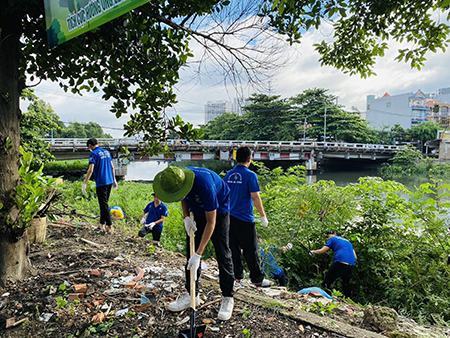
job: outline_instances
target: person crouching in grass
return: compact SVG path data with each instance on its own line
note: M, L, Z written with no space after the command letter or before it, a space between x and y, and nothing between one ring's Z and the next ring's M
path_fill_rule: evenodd
M163 228L163 224L164 220L168 215L168 208L163 202L159 200L155 193L152 193L153 201L146 206L144 210L144 214L141 220L142 227L139 231L138 236L141 237L145 237L148 233L152 233L153 244L160 247L160 240Z

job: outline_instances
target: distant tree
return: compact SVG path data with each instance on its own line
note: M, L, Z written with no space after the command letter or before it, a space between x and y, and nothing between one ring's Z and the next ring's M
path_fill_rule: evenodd
M202 128L204 136L203 135L204 139L229 140L233 140L242 139L245 137L246 127L245 125L246 123L245 119L237 114L233 113L225 113L221 115L210 121L204 126Z
M90 137L99 138L111 138L111 135L104 132L102 128L98 123L94 122L82 123L78 122L68 123L68 126L61 128L60 132L57 135L57 137L66 138L92 138Z
M52 136L52 134L56 134L61 128L61 122L59 116L55 113L50 105L37 97L32 90L27 89L22 92L22 98L29 102L28 108L22 115L20 121L20 128L21 144L25 151L33 153L33 161L35 166L38 167L43 164L54 158L49 149L49 144L43 141L42 138Z
M441 129L440 125L436 123L431 121L430 121L425 122L414 126L409 130L411 141L420 141L423 146L427 141L433 140L437 138L437 132Z
M254 94L249 99L250 103L244 107L245 114L243 116L245 127L244 138L252 140L292 140L295 136L295 131L290 128L291 122L291 117L290 112L291 108L287 100L279 98L281 96L272 96L261 94Z

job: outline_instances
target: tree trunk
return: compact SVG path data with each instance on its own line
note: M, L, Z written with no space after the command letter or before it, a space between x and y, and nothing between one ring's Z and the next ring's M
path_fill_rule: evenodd
M18 280L23 278L28 266L28 261L26 257L26 242L24 238L24 230L18 227L18 217L19 213L14 201L14 192L19 180L18 171L19 123L20 116L19 101L22 80L19 76L21 20L18 10L14 5L14 0L8 0L0 6L0 283L9 280Z

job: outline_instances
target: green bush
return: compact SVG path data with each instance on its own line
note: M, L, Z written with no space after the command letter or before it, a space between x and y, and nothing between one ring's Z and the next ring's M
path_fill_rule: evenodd
M88 166L88 161L89 160L86 159L82 160L71 160L53 161L46 163L44 167L44 172L49 174L56 173L60 174L61 173L65 173L73 171L86 171Z
M323 247L326 240L324 234L327 229L334 229L353 243L358 257L358 265L355 270L353 281L356 300L362 302L382 303L395 308L402 313L429 320L439 318L450 321L450 294L448 286L450 272L447 260L450 244L447 234L447 217L450 186L437 182L422 184L416 191L411 191L399 183L378 178L363 178L356 184L340 187L329 181L320 181L312 185L286 184L286 174L281 174L266 185L263 196L271 224L268 229L259 230L264 240L279 247L289 242L294 243L294 248L279 257L289 274L291 287L295 289L321 284L325 272L330 262L330 257L324 256L309 257L308 249Z

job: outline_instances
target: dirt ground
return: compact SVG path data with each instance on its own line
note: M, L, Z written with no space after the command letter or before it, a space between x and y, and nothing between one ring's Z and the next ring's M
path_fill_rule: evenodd
M183 291L183 256L154 247L146 240L118 232L112 235L101 234L88 224L73 225L67 221L49 225L47 241L43 244L30 246L30 259L34 269L30 277L20 283L8 285L0 291L0 335L4 337L85 337L99 335L115 337L176 337L180 329L188 328L188 311L176 314L166 311L165 305ZM236 300L233 318L225 323L216 320L221 295L214 283L217 274L214 260L205 262L209 266L205 271L205 280L209 279L211 283L204 283L201 294L203 303L199 310L198 321L207 324L206 337L341 337L336 334L327 333L281 315L278 311Z

